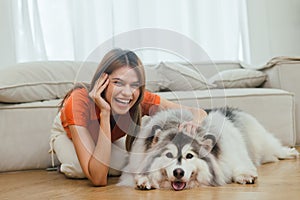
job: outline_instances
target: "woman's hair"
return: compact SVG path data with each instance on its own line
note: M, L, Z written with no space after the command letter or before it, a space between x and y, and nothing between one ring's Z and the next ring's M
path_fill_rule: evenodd
M140 104L143 98L145 89L145 74L143 65L141 61L135 53L131 51L127 50L123 50L119 48L111 50L104 56L97 69L94 75L90 84L78 83L66 94L60 105L60 109L62 107L64 102L76 88L86 88L90 92L93 88L95 86L96 82L100 77L103 73L107 73L109 75L115 70L125 66L129 66L136 71L139 81L140 87L139 86L140 93L139 97L135 103L129 111L132 118L131 123L128 130L126 140L126 150L130 151L132 144L135 139L140 127L142 114Z

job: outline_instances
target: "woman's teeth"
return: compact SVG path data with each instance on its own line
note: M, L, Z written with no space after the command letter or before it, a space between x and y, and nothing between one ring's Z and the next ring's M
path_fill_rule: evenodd
M127 104L131 101L129 100L128 100L116 99L117 102L124 104Z

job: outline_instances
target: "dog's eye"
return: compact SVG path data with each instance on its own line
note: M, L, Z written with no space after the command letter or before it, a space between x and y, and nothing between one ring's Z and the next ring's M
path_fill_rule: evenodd
M193 154L189 153L186 155L186 159L190 159L193 158Z
M173 158L172 152L171 154L169 151L166 155L166 157L171 158Z

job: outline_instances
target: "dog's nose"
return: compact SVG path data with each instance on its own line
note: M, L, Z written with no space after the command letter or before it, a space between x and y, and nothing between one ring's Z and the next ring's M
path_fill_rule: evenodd
M184 171L180 168L176 168L173 172L173 174L177 179L181 179L184 175Z

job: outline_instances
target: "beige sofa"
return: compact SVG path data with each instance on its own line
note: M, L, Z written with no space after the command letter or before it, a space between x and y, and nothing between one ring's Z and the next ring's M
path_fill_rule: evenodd
M293 146L300 143L300 126L297 122L300 118L300 113L296 99L300 94L297 78L300 71L300 61L288 61L267 65L256 70L247 70L237 63L195 64L191 65L166 62L146 66L147 88L167 99L186 105L207 108L223 106L234 106L253 114L262 124L286 145ZM8 171L45 168L51 166L51 157L48 152L50 131L52 123L62 97L73 86L74 82L83 81L89 82L92 75L97 66L97 63L85 63L69 61L49 61L47 62L37 62L18 64L0 70L0 136L1 140L0 151L0 172Z

